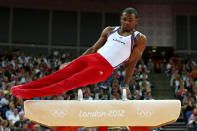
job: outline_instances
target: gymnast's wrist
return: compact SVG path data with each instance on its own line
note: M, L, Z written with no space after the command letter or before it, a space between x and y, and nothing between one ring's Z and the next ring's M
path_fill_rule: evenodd
M67 63L62 63L64 64L60 65L59 69L63 69L65 67L72 62L65 62Z
M129 83L124 81L120 83L120 87L123 88L129 88Z

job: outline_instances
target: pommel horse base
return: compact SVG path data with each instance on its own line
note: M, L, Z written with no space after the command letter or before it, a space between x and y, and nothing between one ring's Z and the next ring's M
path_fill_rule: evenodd
M125 90L123 90L123 100L83 100L81 91L79 91L78 96L78 100L29 100L25 101L24 106L26 117L35 122L49 127L57 127L56 130L59 131L66 131L67 129L70 131L74 131L73 128L77 131L77 127L132 127L128 130L135 131L147 131L151 128L159 127L176 121L179 117L181 108L181 104L179 100L127 100L125 96ZM99 128L103 131L108 128Z

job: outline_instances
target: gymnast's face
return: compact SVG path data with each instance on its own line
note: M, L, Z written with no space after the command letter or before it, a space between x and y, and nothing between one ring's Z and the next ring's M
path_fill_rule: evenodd
M137 19L134 13L132 13L132 14L124 12L125 13L122 13L120 20L121 24L121 28L125 31L129 31L128 32L134 29L136 24L138 23L138 17Z

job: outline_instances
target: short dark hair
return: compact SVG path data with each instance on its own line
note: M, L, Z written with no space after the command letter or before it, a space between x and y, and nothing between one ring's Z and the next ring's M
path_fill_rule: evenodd
M122 11L122 15L123 13L134 14L135 14L136 18L140 17L138 15L138 14L137 10L133 8L130 7L125 9Z

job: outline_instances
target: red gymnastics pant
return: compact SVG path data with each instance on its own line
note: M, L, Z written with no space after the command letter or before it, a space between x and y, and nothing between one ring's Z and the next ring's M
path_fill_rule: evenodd
M110 76L114 69L106 59L105 59L98 53L82 56L78 58L72 62L62 69L57 71L54 73L32 82L22 85L15 86L11 88L13 95L20 98L24 98L29 99L33 97L41 97L60 94L67 91L83 86L94 83L100 82L105 80Z

